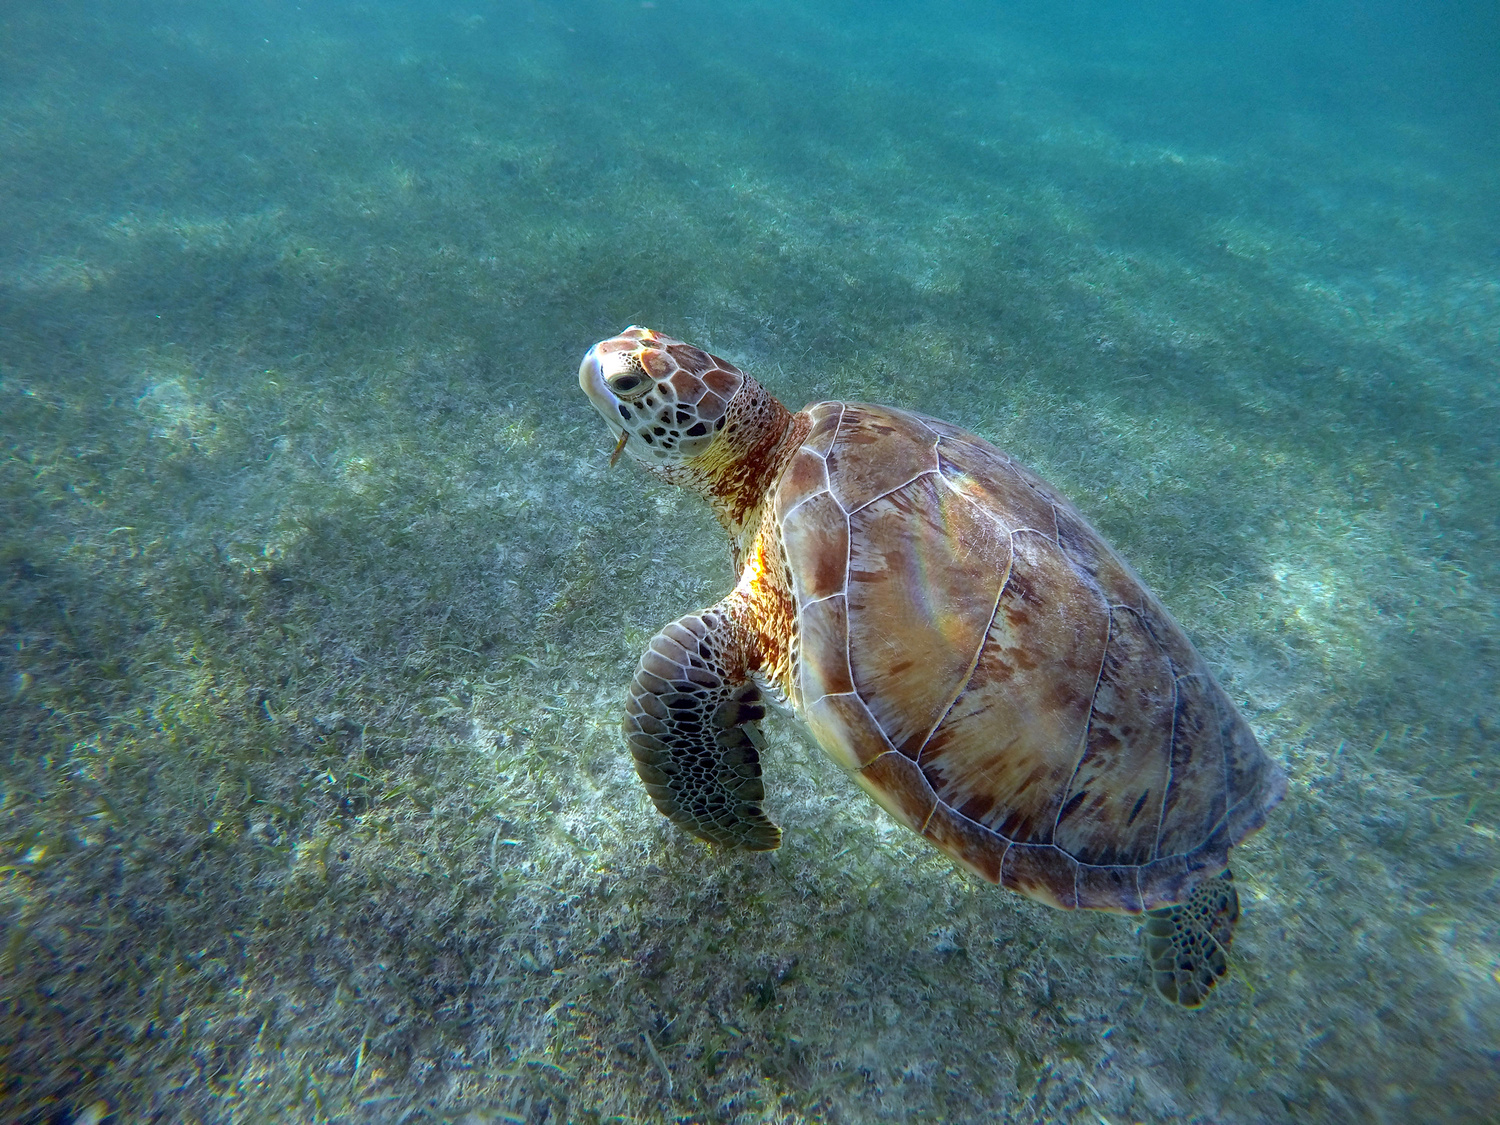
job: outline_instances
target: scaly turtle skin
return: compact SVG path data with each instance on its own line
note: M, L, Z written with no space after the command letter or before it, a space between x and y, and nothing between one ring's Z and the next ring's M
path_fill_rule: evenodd
M1238 908L1227 851L1259 827L1286 783L1176 622L1076 509L1050 485L980 438L949 424L888 407L824 401L793 414L733 365L694 347L636 326L588 351L579 382L629 456L661 478L702 494L728 533L740 580L722 602L666 626L640 659L623 726L639 775L661 813L709 842L755 850L777 848L781 833L763 812L758 722L767 714L758 681L779 688L822 746L892 817L980 876L1052 906L1147 914L1146 950L1158 991L1172 1001L1195 1008L1224 974Z

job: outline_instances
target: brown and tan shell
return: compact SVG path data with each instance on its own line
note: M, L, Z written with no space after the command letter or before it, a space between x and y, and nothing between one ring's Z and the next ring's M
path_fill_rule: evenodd
M1262 824L1286 784L1178 624L1071 504L1052 487L983 440L959 428L892 408L826 401L807 408L812 427L769 497L793 583L796 621L790 683L792 701L823 747L895 818L985 878L1055 906L1135 912L1184 899L1196 881L1225 869L1228 849Z

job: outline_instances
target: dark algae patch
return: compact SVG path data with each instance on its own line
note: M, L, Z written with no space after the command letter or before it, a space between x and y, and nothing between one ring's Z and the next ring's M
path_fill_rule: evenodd
M1495 14L1484 6L1191 8L654 4L18 3L0 12L0 1120L23 1122L1189 1121L1482 1122L1500 1098L1500 757L1499 535L1500 248ZM1130 922L1049 911L966 876L886 820L789 722L768 722L767 792L786 844L764 856L717 855L671 829L638 788L617 725L638 652L665 622L719 599L731 578L719 531L693 501L620 465L574 378L583 350L631 323L648 324L729 357L785 401L872 399L948 419L989 438L1062 488L1161 595L1290 778L1289 797L1234 858L1242 912L1229 975L1204 1010L1184 1015L1155 999Z

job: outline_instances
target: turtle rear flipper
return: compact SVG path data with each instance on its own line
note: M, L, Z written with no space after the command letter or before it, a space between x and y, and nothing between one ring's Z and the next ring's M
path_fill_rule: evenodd
M1234 926L1239 916L1239 903L1231 872L1227 868L1221 875L1198 882L1186 902L1149 911L1144 929L1147 959L1157 991L1166 999L1189 1009L1201 1007L1208 994L1226 974Z
M630 692L623 729L638 772L658 810L682 828L712 843L758 851L778 848L781 832L762 811L764 795L758 751L762 742L757 722L766 716L766 706L749 673L748 660L727 615L716 608L683 617L660 631L642 656Z

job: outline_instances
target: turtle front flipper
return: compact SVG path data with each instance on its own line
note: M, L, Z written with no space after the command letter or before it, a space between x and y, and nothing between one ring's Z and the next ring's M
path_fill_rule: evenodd
M1144 929L1147 956L1156 989L1165 999L1189 1009L1201 1007L1208 994L1226 974L1234 926L1239 917L1239 903L1231 872L1227 868L1221 875L1198 882L1186 902L1149 911Z
M651 640L632 683L622 727L639 775L658 810L682 828L712 843L761 851L778 848L781 832L761 810L764 796L758 750L762 742L757 723L767 714L762 696L749 674L749 654L727 614L718 607L674 621Z

